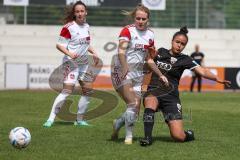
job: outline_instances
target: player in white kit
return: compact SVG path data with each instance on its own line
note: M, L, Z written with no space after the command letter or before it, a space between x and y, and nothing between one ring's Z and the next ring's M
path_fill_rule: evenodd
M93 76L91 72L91 65L88 58L88 52L90 52L93 57L95 63L97 64L99 59L96 53L90 45L90 41L89 26L86 22L86 17L87 13L86 6L83 2L77 1L72 7L70 11L67 14L65 18L65 24L62 29L60 35L58 42L56 46L58 50L65 54L63 61L64 63L64 80L63 89L59 95L56 98L53 104L51 112L49 117L47 121L42 125L45 127L50 127L53 125L56 115L59 111L66 99L72 92L74 88L76 82L79 81L82 91L83 95L81 97L79 101L78 106L77 118L74 125L89 125L83 118L85 112L88 106L89 100L89 96L92 92L92 88Z
M149 9L141 4L140 4L131 12L126 12L126 15L131 16L134 20L134 24L129 25L124 27L121 32L119 36L119 42L118 53L113 59L112 70L112 74L111 76L113 85L116 90L125 102L127 106L126 110L120 118L114 120L113 127L113 133L110 139L114 140L118 138L118 132L121 127L125 124L126 131L125 144L132 144L133 133L132 135L133 126L139 112L141 101L141 88L144 74L143 69L144 62L146 61L150 68L155 72L156 72L160 79L166 83L168 83L167 78L158 71L156 66L151 58L149 53L154 46L154 34L148 27L148 23L150 14Z

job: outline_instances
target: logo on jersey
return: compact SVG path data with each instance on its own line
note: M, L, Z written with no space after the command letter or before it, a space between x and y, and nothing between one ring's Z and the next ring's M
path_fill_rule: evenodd
M135 44L134 51L140 51L145 52L147 48L146 49L145 45L141 44Z
M172 56L170 60L171 64L175 64L173 63L177 62L177 58L173 57Z
M85 38L80 38L79 41L80 44L90 44L90 37L83 37Z
M169 71L172 69L172 65L167 63L157 61L157 67L164 70Z
M154 41L151 39L149 39L149 45L150 47L154 45Z

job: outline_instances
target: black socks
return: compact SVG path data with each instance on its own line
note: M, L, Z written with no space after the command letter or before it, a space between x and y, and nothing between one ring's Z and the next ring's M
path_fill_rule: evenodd
M144 130L145 136L146 138L150 138L151 140L152 136L152 132L154 123L154 116L155 112L154 110L149 108L145 108L143 117L144 125Z

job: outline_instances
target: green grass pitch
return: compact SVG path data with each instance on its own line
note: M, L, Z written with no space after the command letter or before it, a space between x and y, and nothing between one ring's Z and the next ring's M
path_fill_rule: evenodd
M51 128L43 128L42 125L48 116L54 99L57 93L52 91L0 91L0 160L88 160L86 159L108 160L120 159L129 160L159 159L168 160L238 160L240 156L240 93L192 93L182 92L181 96L184 114L185 124L185 129L193 129L195 132L196 140L188 143L176 143L170 138L167 126L163 121L159 113L154 128L154 142L152 146L145 148L139 146L138 139L143 136L143 126L141 118L136 122L134 133L135 138L133 145L124 145L124 127L120 133L120 137L119 141L110 141L110 136L112 129L112 120L121 114L125 109L123 101L119 100L118 106L108 113L95 119L90 120L91 127L75 127L71 122L63 122L57 118L55 125ZM32 136L32 140L30 144L26 149L20 150L14 148L9 144L8 135L11 129L18 126L23 126L29 129ZM95 109L102 100L91 98L90 109ZM74 107L71 108L72 112L76 112L77 96L73 96L69 98L74 100Z

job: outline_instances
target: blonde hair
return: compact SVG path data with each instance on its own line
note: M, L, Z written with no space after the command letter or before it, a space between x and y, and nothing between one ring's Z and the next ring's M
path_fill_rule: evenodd
M144 12L147 13L149 19L150 15L150 11L147 7L140 3L133 9L135 10L129 11L124 10L123 9L122 14L130 18L134 19L136 15L136 12L139 11L139 10Z

